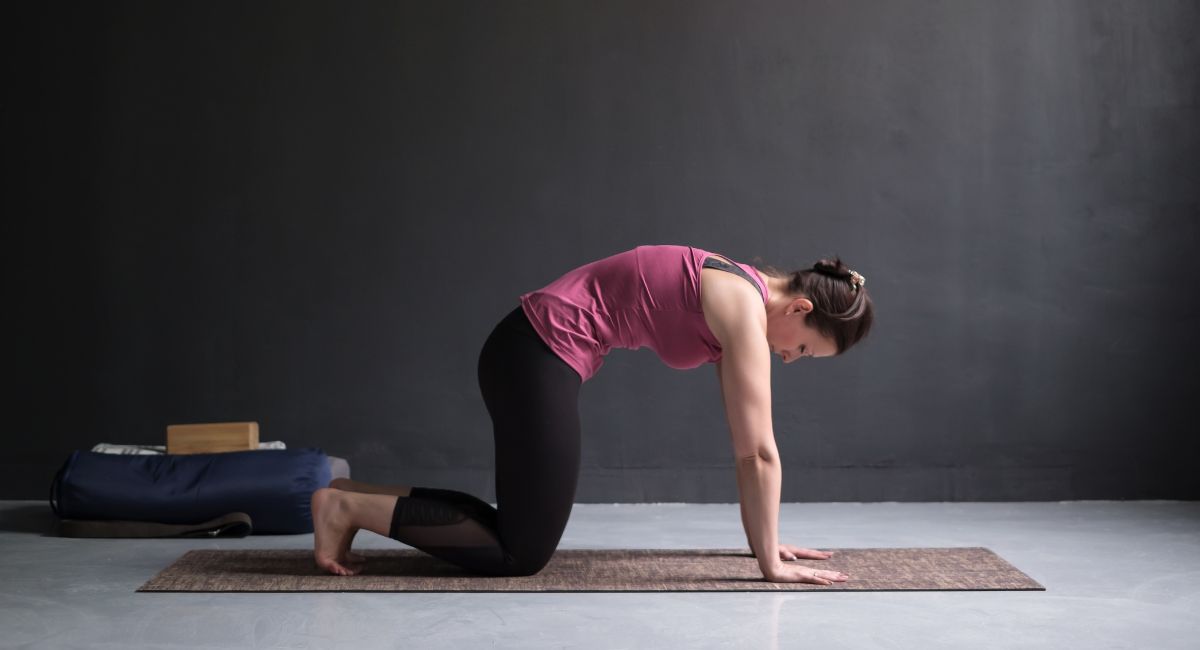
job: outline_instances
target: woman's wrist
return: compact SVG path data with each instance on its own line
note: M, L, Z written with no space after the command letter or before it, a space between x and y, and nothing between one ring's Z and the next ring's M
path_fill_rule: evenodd
M784 568L782 561L777 557L772 561L764 562L760 560L759 565L764 577L769 580L781 574Z

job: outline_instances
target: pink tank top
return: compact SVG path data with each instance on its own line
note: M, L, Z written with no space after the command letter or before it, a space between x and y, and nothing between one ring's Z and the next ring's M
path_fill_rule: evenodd
M693 247L673 245L641 246L582 266L568 272L542 289L522 294L519 299L524 312L544 342L586 381L592 377L603 363L603 357L613 348L637 349L647 347L655 351L665 364L676 369L694 368L721 359L721 346L706 324L701 305L701 269L709 252ZM769 297L765 281L752 266L737 263L759 286L765 303Z

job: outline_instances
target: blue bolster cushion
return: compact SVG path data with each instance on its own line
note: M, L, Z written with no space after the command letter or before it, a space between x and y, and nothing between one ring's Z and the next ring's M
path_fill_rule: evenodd
M51 489L51 504L56 514L65 519L146 521L173 524L196 524L237 511L250 515L254 534L295 534L312 532L311 497L314 491L328 485L332 477L328 457L321 449L303 448L185 455L118 455L75 450L57 473Z

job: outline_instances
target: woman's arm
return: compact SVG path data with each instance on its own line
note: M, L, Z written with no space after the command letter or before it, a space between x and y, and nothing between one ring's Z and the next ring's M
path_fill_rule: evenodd
M766 339L766 318L756 293L743 291L717 299L712 291L706 294L706 318L711 329L722 345L722 358L716 365L734 449L741 516L747 539L765 579L783 582L808 582L827 585L847 578L841 573L782 563L778 531L782 471L772 425L770 370L770 349ZM823 559L829 554L790 546L783 549L789 559L800 557Z
M781 474L781 466L777 452L771 418L770 350L766 340L767 322L760 296L737 278L715 273L706 285L702 298L706 321L722 348L722 357L716 366L735 457L741 516L748 542L765 576L770 578L781 565L778 540L778 520Z
M721 395L723 408L728 412L728 404L725 399L725 395L724 384L722 376L722 363L719 359L715 365L715 369L719 384L719 391ZM739 510L744 531L746 532L747 545L751 550L751 554L755 556L753 544L750 540L749 530L750 526L749 522L747 518L745 509L740 507ZM739 496L740 494L740 485L739 487Z
M778 545L778 516L782 473L771 422L771 413L769 349L761 332L756 335L753 327L742 327L743 332L727 331L723 347L723 358L718 364L722 395L733 444L743 526L751 548L765 577L770 579L781 567Z

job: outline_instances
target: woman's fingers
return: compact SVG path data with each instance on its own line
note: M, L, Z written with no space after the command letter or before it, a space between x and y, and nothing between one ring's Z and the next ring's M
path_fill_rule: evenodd
M814 572L818 577L831 582L845 582L849 577L848 575L841 572L835 571L818 570Z
M820 570L809 567L794 564L780 567L778 571L770 574L767 578L774 582L801 582L827 586L837 582L844 582L848 580L848 575L838 571Z
M815 584L828 586L836 582L844 582L848 579L847 575L835 571L813 570L806 581Z
M789 545L781 544L779 546L781 558L785 560L804 559L828 559L832 557L833 553Z

